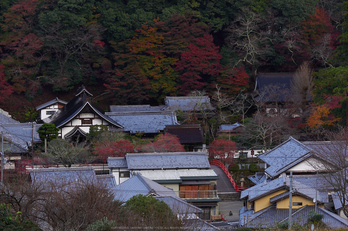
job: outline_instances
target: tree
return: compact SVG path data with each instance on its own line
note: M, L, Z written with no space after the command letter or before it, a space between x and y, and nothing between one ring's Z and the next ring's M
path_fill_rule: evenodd
M61 164L65 166L66 167L71 167L73 163L74 164L81 163L85 163L86 159L89 155L87 151L83 148L76 145L71 144L67 141L62 139L54 139L48 143L48 148L47 153L42 154L42 156L48 160L48 162L52 162L56 164Z
M244 91L248 87L249 81L249 76L246 72L243 66L239 66L241 67L226 67L222 70L220 75L217 78L217 83L221 88L222 93L226 94L230 97L234 96L240 92L240 91Z
M224 163L232 161L234 157L234 155L237 149L236 147L236 143L234 141L221 139L215 139L209 146L209 157L212 159L219 159Z
M215 78L219 75L221 66L220 63L222 56L220 55L218 47L213 44L213 36L205 34L201 37L195 39L195 43L188 44L188 51L181 53L180 59L177 63L176 70L181 72L180 82L179 87L181 93L185 95L194 90L201 90L205 86L205 82L208 82Z
M155 198L151 196L146 196L139 194L134 196L127 201L124 206L125 211L129 211L128 215L130 215L136 220L142 221L141 223L143 227L180 227L181 223L179 219L174 215L170 208L166 203Z
M53 124L44 123L38 130L39 136L42 141L49 142L52 140L56 139L58 137L58 133L59 129Z
M176 136L168 133L167 133L163 135L162 134L157 137L154 142L145 145L141 147L139 147L139 151L144 152L183 152L185 151L184 147Z
M21 212L17 213L15 217L11 214L9 206L5 204L0 204L0 218L1 230L19 230L17 231L24 230L28 230L37 231L42 230L30 220L27 219L22 221L21 218Z
M95 152L98 156L97 157L101 159L105 162L106 162L107 158L110 157L123 157L128 153L133 153L134 151L134 145L128 140L117 140L119 141L105 142L97 142L95 146Z
M313 108L313 112L312 113L309 117L307 121L307 125L311 128L316 129L323 128L327 128L332 127L341 119L337 118L336 118L332 115L331 110L327 105L323 104L324 105L319 105Z
M5 76L3 71L5 67L4 66L4 65L0 63L0 102L2 102L13 93L12 87L5 81Z
M327 190L333 190L338 197L343 209L344 214L348 217L348 209L347 205L348 197L348 184L347 180L348 174L347 158L348 152L348 129L341 127L336 131L329 131L325 132L325 138L328 140L325 145L315 148L314 149L318 158L320 158L321 162L313 166L319 171L324 171L324 174L321 174L320 180L329 186L326 186Z

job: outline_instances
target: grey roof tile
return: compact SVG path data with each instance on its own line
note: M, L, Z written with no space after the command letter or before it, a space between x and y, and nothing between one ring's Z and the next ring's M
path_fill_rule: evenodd
M211 104L209 96L179 96L175 97L171 96L167 96L165 99L165 103L166 107L165 106L164 110L177 111L175 110L188 111L193 111L210 110L214 109Z
M111 174L104 174L100 175L96 175L97 182L102 185L102 186L107 188L109 189L115 187L117 185L116 182L115 177Z
M67 102L58 98L57 96L56 98L52 100L38 106L36 108L37 111L49 106L53 105L54 104L59 103L65 105L67 104Z
M194 213L198 213L203 211L203 210L191 204L190 204L183 200L177 197L167 196L165 197L161 196L157 196L156 199L160 200L166 203L172 210L175 214L182 214L184 215Z
M107 112L106 115L107 115L122 126L124 130L132 133L142 132L149 133L159 133L164 130L166 125L176 125L178 124L175 113L169 112L137 112L125 113Z
M129 112L161 112L164 106L165 105L159 106L141 105L110 105L110 112L124 113Z
M238 122L237 122L233 124L221 124L219 128L220 131L230 131L238 127L243 126L245 125L243 125Z
M118 185L113 188L115 197L115 200L118 200L124 202L128 201L128 200L134 196L139 194L144 195L148 195L152 193L153 193L158 196L170 196L177 197L177 196L174 191L159 184L148 179L144 177L140 174L136 174L130 178L122 183Z
M205 152L169 152L167 153L130 153L126 154L126 158L128 166L128 169L134 169L138 170L143 169L173 169L201 168L199 169L206 168L210 168L210 165L207 156Z
M9 114L4 111L3 112L1 108L0 111L1 109L0 114L0 124L19 124L20 122L16 120L15 120L12 118L11 117Z
M272 177L275 177L280 174L284 172L295 165L301 162L305 159L311 156L311 149L307 147L295 139L291 137L288 140L269 151L265 153L258 155L258 157L269 165L271 165L264 171Z
M107 161L109 169L110 168L126 168L128 167L127 162L125 158L126 157L108 157Z

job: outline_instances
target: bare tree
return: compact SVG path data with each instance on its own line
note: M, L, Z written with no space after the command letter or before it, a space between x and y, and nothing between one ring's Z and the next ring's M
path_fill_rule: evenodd
M322 175L323 180L330 186L337 195L341 204L343 205L343 210L344 214L348 217L348 155L348 128L341 127L338 131L334 131L326 132L326 137L328 141L323 143L313 148L321 162L313 165L318 171L323 171L327 173Z

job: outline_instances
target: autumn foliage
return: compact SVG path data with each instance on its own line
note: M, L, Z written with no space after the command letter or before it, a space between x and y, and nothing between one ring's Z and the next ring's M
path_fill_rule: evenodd
M98 156L98 158L102 159L105 163L107 159L109 157L122 157L126 155L127 153L131 153L134 152L134 145L128 140L119 140L117 141L97 143L96 144L95 148L95 152Z
M314 107L312 114L313 115L310 115L307 121L307 125L311 128L313 128L317 129L323 127L331 126L333 125L341 119L337 118L334 118L334 117L331 112L331 110L329 106L325 104L321 105Z
M157 137L154 142L152 142L139 148L140 153L141 152L183 152L185 151L184 147L180 142L178 138L174 135L168 133L163 135L162 134Z
M236 143L234 141L221 139L215 139L209 146L209 157L212 159L219 159L224 162L233 159L235 153L237 149L236 147Z

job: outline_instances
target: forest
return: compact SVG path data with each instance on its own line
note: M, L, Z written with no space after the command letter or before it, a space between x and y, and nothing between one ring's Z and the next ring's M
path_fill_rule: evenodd
M27 107L15 107L24 114L32 113L30 105L35 106L47 99L43 92L52 92L52 95L66 95L82 84L98 90L95 98L108 104L163 104L164 97L186 95L194 91L203 91L211 97L218 88L220 94L232 98L241 93L251 92L254 87L256 75L263 72L295 72L304 62L309 63L313 71L314 80L312 113L317 125L320 119L331 122L340 120L344 125L348 78L344 75L348 69L348 59L346 53L348 49L347 16L348 3L340 0L194 0L186 1L145 0L1 0L0 6L0 99L5 109L10 97L22 96L19 101L24 102L24 96ZM11 101L11 106L16 106L17 102Z

